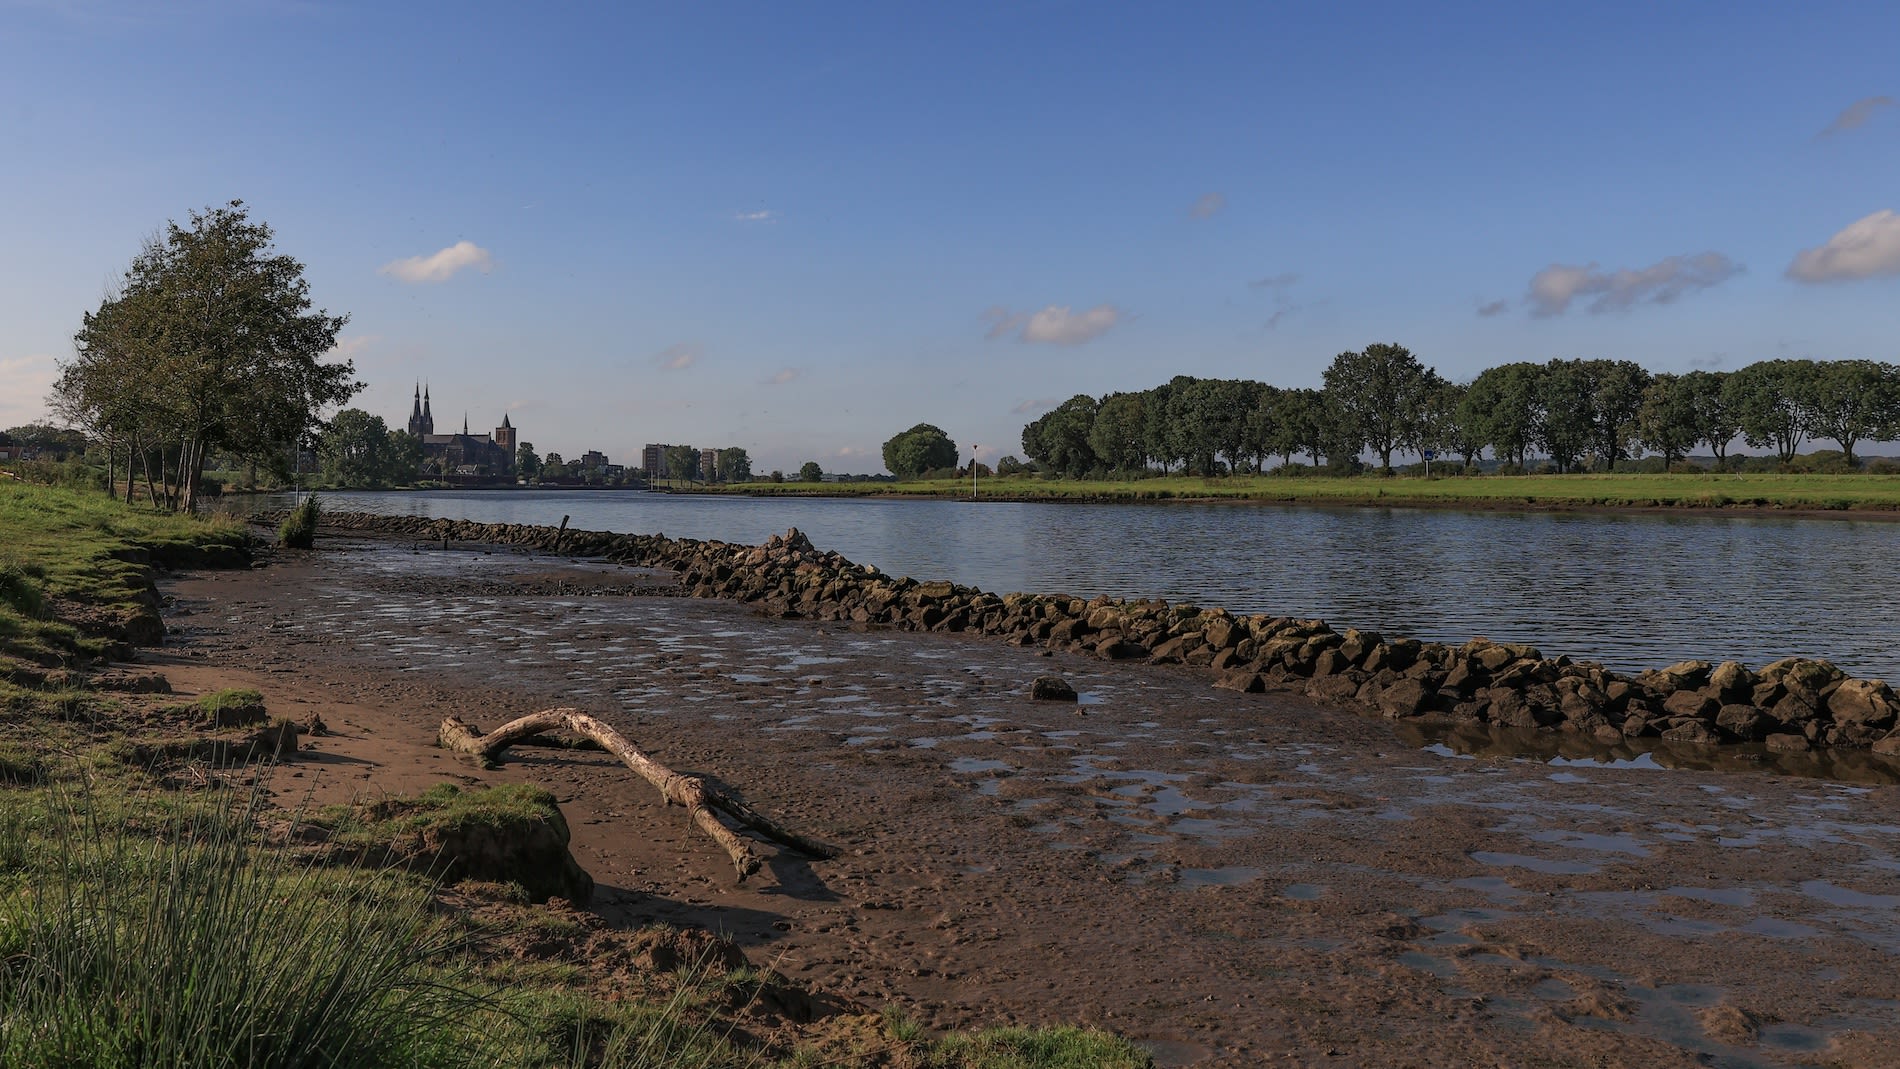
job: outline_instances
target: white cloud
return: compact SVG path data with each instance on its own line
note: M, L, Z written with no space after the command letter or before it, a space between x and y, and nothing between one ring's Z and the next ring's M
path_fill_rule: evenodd
M1625 310L1637 304L1668 304L1688 293L1715 286L1743 272L1743 266L1725 255L1710 251L1695 255L1672 256L1644 268L1600 271L1597 264L1579 265L1552 264L1532 277L1527 298L1534 316L1549 317L1564 314L1574 299L1588 296L1596 298L1587 307L1592 314Z
M770 385L781 385L789 383L800 377L802 373L800 369L794 368L784 368L767 378L764 383Z
M1050 305L1037 312L1014 312L1000 306L994 306L984 312L983 318L992 324L985 338L992 340L1013 333L1020 342L1065 345L1079 345L1095 339L1122 321L1126 314L1112 304L1105 304L1077 313L1069 306Z
M393 261L378 270L382 273L408 283L443 282L465 268L474 268L486 274L493 269L493 260L489 251L467 240L463 240L427 256L419 256Z
M1890 208L1871 214L1849 225L1819 247L1803 250L1796 255L1787 270L1787 276L1800 281L1813 283L1845 281L1900 274L1900 215Z
M1189 216L1195 219L1207 219L1219 213L1226 205L1226 198L1221 192L1209 192L1198 197L1189 209Z
M768 223L777 221L779 215L775 211L764 209L740 212L733 214L733 220L739 222L751 222Z
M1879 109L1893 106L1897 103L1892 96L1881 95L1864 98L1847 106L1819 136L1827 137L1855 129L1865 124Z
M696 342L686 342L673 345L663 350L655 356L654 361L662 370L683 370L696 364L704 354L704 347Z
M33 354L21 357L0 357L0 383L6 383L6 388L0 391L0 429L48 419L48 406L45 400L59 374L52 355Z

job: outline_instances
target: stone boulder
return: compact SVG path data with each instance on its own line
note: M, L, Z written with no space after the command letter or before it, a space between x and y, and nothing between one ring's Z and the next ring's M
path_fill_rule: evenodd
M1042 676L1034 679L1031 684L1030 694L1031 700L1044 701L1075 702L1079 700L1077 693L1067 681L1058 676Z

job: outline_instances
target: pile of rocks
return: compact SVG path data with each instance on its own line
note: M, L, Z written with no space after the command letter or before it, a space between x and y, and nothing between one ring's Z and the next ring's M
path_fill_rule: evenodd
M1547 658L1534 647L1477 639L1455 646L1356 630L1336 631L1321 620L1251 615L1160 601L1089 600L1058 594L994 594L952 583L893 577L817 548L796 528L757 547L668 537L346 513L324 515L323 526L421 537L550 549L676 571L689 596L735 598L776 616L875 624L910 630L971 631L1112 660L1182 665L1205 670L1219 686L1239 691L1298 690L1320 700L1393 718L1432 717L1582 733L1609 742L1648 736L1700 744L1760 742L1777 751L1800 751L1819 746L1871 747L1878 753L1900 754L1900 699L1886 683L1852 678L1825 660L1787 659L1753 671L1736 662L1689 661L1632 676L1566 657Z

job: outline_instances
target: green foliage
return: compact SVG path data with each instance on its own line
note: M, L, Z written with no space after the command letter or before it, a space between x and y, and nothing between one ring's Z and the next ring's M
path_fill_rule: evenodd
M798 472L798 482L815 483L822 481L823 473L819 464L814 461L807 461L802 464Z
M1353 452L1367 446L1379 455L1382 470L1390 471L1393 450L1414 445L1422 428L1425 403L1439 381L1435 372L1423 366L1407 348L1394 344L1374 344L1359 352L1345 352L1338 355L1324 373L1325 391L1330 406L1340 419L1341 442L1349 444Z
M665 474L671 478L691 481L700 478L700 451L691 445L668 445L664 450ZM550 463L558 455L550 453Z
M752 479L752 468L749 454L744 448L734 446L718 449L716 456L716 473L718 481L728 483L746 483Z
M1098 465L1097 454L1090 443L1099 404L1093 397L1079 393L1024 429L1021 444L1027 454L1052 470L1065 475L1080 476L1095 470ZM954 467L957 459L956 450L946 442L948 461L935 457L923 467L933 468ZM886 466L900 479L921 468L899 469L891 465L889 452L891 447L886 443Z
M54 390L56 408L70 421L92 429L128 454L172 456L169 504L191 512L208 455L221 448L251 457L285 453L315 427L318 410L344 402L359 389L350 362L323 363L347 318L313 310L301 263L274 250L271 227L251 220L241 201L224 206L192 214L189 227L173 222L145 246L126 271L116 291L85 317L75 340L76 357L62 365Z
M882 449L882 458L887 469L900 479L914 478L932 470L949 468L954 469L958 460L958 450L942 429L926 423L921 423L886 440Z
M278 544L286 548L313 549L320 515L319 496L313 493L306 496L279 528Z
M378 488L393 484L406 485L413 483L419 474L422 454L420 442L405 431L390 431L382 418L352 407L338 413L331 419L319 438L318 452L325 476L335 485L356 488Z
M1723 386L1723 399L1734 414L1745 441L1753 448L1773 448L1782 464L1791 461L1808 432L1800 399L1805 391L1806 381L1813 373L1811 361L1771 360L1752 364L1730 374Z

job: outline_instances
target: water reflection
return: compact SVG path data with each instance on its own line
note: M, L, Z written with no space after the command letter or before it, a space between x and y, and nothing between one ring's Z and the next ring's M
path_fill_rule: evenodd
M754 543L796 525L822 546L895 574L952 580L1000 593L1019 590L1182 600L1248 612L1325 618L1334 623L1457 643L1480 633L1635 671L1694 656L1756 665L1793 655L1828 657L1855 674L1900 680L1900 575L1885 565L1900 547L1900 523L1715 515L1475 512L1221 504L1073 505L897 500L725 498L620 492L445 491L330 495L333 508L497 522L554 524L569 514L575 527ZM243 507L281 507L287 499L251 499Z
M1771 752L1759 744L1739 744L1716 747L1677 743L1657 738L1637 738L1609 744L1579 734L1512 728L1477 722L1456 723L1404 721L1394 724L1399 737L1409 744L1428 751L1467 757L1515 757L1561 765L1597 765L1606 767L1686 769L1701 771L1759 769L1784 775L1883 785L1900 783L1900 761L1862 750L1825 749L1804 753Z

